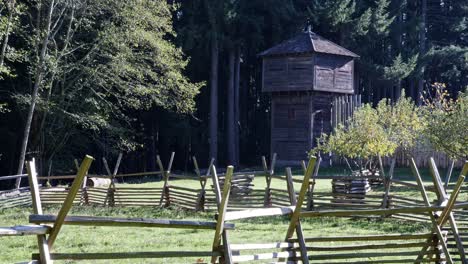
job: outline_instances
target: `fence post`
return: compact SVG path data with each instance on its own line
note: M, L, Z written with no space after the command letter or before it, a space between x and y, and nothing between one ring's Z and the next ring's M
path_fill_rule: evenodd
M87 177L88 175L86 174L81 187L80 205L89 205L89 198L87 190ZM77 159L74 159L74 163L77 171L78 173L79 168L79 164Z
M265 156L262 156L262 164L265 174L266 185L264 197L264 206L267 207L271 207L272 205L272 200L271 187L270 189L272 178L274 173L274 169L276 161L277 155L278 154L274 153L270 161L270 168L268 168L268 167Z
M105 199L104 201L104 205L105 207L107 203L108 206L114 206L115 204L115 180L115 174L111 173L111 172L106 159L104 157L102 158L104 166L107 172L110 179L110 183L107 190L107 194Z
M432 224L437 236L438 240L441 242L441 246L443 251L446 256L447 262L450 264L454 263L453 262L452 258L448 250L447 244L444 240L440 225L438 224L434 215L435 214L431 212L429 215ZM416 165L415 161L412 157L410 161L412 171L415 177L423 199L426 206L431 206L431 204L427 195L423 182ZM427 247L424 247L421 251L416 260L416 261L420 261L423 257Z
M297 223L295 225L295 229L299 244L299 248L301 253L301 257L302 263L309 263L305 241L301 224L298 217ZM286 170L287 184L289 197L291 206L295 206L295 204L297 209L298 204L292 178L292 175L291 168L287 166ZM298 194L300 195L300 196L305 194L302 193ZM303 191L302 187L301 189L301 193ZM285 241L288 242L287 238ZM304 183L303 181L303 185L304 187ZM303 174L306 175L306 173ZM306 176L303 177L306 178ZM283 259L280 260L283 261Z
M39 187L37 179L37 175L34 158L32 161L27 161L26 164L31 195L34 214L39 214L39 215L43 214L39 192ZM38 235L37 238L38 245L40 258L40 264L49 264L53 263L50 256L50 252L46 237L45 235Z
M212 247L213 251L219 250L221 243L221 238L223 242L224 259L223 257L218 263L225 263L232 264L232 257L228 239L228 234L224 227L224 220L227 209L231 187L231 182L233 174L234 166L228 166L226 172L224 182L223 191L221 194L220 186L215 166L211 166L211 171L218 210L217 221L216 229ZM217 257L213 256L211 260L212 263L216 263Z
M52 247L56 238L64 222L65 218L73 204L74 200L84 178L88 171L93 159L91 156L86 155L81 165L76 177L71 186L68 195L67 195L63 204L60 210L57 215L54 225L47 240L50 249Z
M286 234L286 240L290 239L292 236L296 226L299 221L300 214L302 209L303 202L304 202L309 183L309 181L313 173L317 157L311 157L308 164L306 172L304 175L303 182L300 190L298 199L297 200L296 206L291 217L290 223Z
M314 194L314 190L316 182L316 180L315 180L318 176L318 174L320 166L322 159L320 155L317 159L313 174L309 182L307 197L307 207L306 205L307 210L313 210L314 204L313 196ZM307 169L305 166L305 162L303 162L304 174L305 174Z
M198 211L205 211L206 197L206 188L207 180L210 175L211 167L215 165L214 164L215 159L213 157L211 160L206 173L205 172L205 176L202 176L195 156L193 156L194 166L195 166L195 170L199 178L201 189L199 193L197 198L196 209Z
M164 183L162 193L160 199L159 205L163 207L163 202L164 198L166 198L166 202L164 205L166 207L170 205L170 187L168 183L170 177L170 173L172 166L175 154L175 152L172 152L171 155L168 165L167 170L164 170L164 168L159 155L157 155L157 162L161 172L163 176Z

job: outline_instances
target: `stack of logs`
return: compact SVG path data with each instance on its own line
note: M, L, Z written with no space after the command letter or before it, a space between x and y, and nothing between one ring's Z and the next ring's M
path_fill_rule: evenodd
M230 194L232 198L237 197L241 197L249 195L253 190L253 188L254 184L252 182L254 178L254 174L235 174L237 175L233 175L231 187L231 192ZM222 189L224 185L224 181L225 177L223 176L219 176L219 183L221 187Z
M365 178L358 178L356 179L348 178L340 179L333 179L332 182L332 189L333 193L344 194L365 194L371 190L370 183L369 185L369 180Z
M332 180L332 193L338 195L333 197L335 198L333 202L340 203L340 202L349 203L348 199L352 199L351 203L359 203L359 201L355 201L360 199L364 200L365 194L371 190L371 187L367 178L359 177L355 177L354 172L353 175L349 177L342 177ZM349 194L353 195L351 197L347 196ZM345 194L345 196L341 195Z

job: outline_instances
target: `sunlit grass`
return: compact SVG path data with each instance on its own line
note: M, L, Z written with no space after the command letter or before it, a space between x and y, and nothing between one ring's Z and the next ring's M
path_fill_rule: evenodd
M53 252L71 253L86 252L126 252L149 251L185 251L189 250L210 251L215 231L206 230L164 229L160 228L100 227L64 226L57 239ZM391 219L378 220L362 218L356 219L334 218L303 219L303 230L307 237L319 236L362 235L369 234L426 232L430 230L430 226L426 224L407 222ZM120 207L108 208L97 206L74 206L69 215L79 215L121 217L141 217L145 218L213 220L213 212L191 212L180 210L176 208L162 209L155 207ZM235 222L237 228L230 232L230 242L235 243L275 242L284 240L289 221L287 217L265 217ZM12 263L31 259L31 253L38 252L36 239L32 236L21 237L0 237L0 263ZM14 208L0 211L0 226L9 226L28 223L28 217L31 212L31 208ZM148 259L112 260L112 263L192 263L198 260L193 258L166 259ZM162 187L162 182L142 179L118 183L118 186L147 187ZM403 187L394 187L391 192L408 197L421 197L417 190ZM172 184L196 189L200 186L198 180L170 180ZM317 182L315 190L321 192L331 192L331 180L322 179ZM254 182L255 188L261 190L265 188L265 180L263 175L257 175ZM274 179L272 183L272 187L286 190L285 181ZM408 171L398 171L398 177L408 181L413 181ZM45 207L45 214L56 214L60 207ZM110 261L96 261L81 261L78 263L109 263ZM333 169L322 171L323 175L334 175ZM424 176L425 184L431 184L430 179L425 172ZM374 192L382 193L382 188L374 188ZM56 261L56 263L76 263L71 261ZM296 192L300 187L300 183L295 183ZM295 174L300 174L300 170L295 170ZM210 261L206 257L203 261Z

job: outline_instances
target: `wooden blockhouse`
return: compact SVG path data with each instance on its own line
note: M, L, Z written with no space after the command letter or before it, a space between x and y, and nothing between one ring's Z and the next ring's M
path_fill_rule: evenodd
M330 112L332 100L336 97L346 94L355 94L354 60L360 56L310 31L306 31L259 54L263 61L262 80L263 78L262 91L271 93L271 153L277 153L279 163L295 163L306 158L306 154L316 143L316 138L322 133L331 133Z

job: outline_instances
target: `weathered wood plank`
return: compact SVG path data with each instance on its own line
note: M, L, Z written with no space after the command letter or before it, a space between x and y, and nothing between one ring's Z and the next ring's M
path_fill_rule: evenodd
M267 208L253 209L238 211L233 211L227 212L225 217L225 221L229 221L243 219L256 217L273 216L287 215L293 213L293 208L295 207L291 206L290 207L272 208Z
M145 258L169 258L192 257L202 257L219 256L221 252L203 251L164 251L160 252L126 252L104 253L52 253L51 258L55 260L85 260L102 259L106 260L111 259L122 259ZM33 258L37 259L38 255L37 254L33 254Z
M294 243L284 242L277 242L273 243L261 243L235 244L230 244L231 250L245 250L264 249L287 248L294 247L295 245Z
M68 216L63 220L64 224L71 225L96 226L117 226L140 227L162 227L166 228L209 229L216 229L216 222L181 220L157 219L135 218L116 218L104 217L82 216ZM55 223L57 217L53 215L30 215L28 220L32 223ZM223 225L225 229L234 229L234 224L227 224Z
M72 206L76 196L81 186L81 184L88 171L93 159L91 156L86 155L81 165L76 177L71 186L68 194L59 212L58 213L57 218L48 238L47 241L49 248L52 248L56 238L63 224L63 221L68 213Z
M305 238L305 242L344 242L367 241L381 241L404 240L416 240L427 239L433 237L433 233L421 233L417 234L395 234L367 235L345 236L337 236L321 237ZM288 239L288 242L297 242L297 239Z
M213 251L218 251L221 244L221 236L223 236L224 246L224 256L227 260L225 261L230 262L231 260L231 251L229 248L229 244L227 244L227 235L224 231L224 223L228 205L229 197L231 186L231 181L233 174L234 166L228 166L227 169L222 193L220 193L220 187L218 179L215 170L212 171L213 177L217 179L214 181L215 185L216 194L218 207L218 215L215 234L212 247ZM216 259L214 256L210 262L214 263Z
M436 220L434 214L430 211L429 216L431 221L435 232L446 258L448 263L451 264L453 263L453 261L447 247L447 244L442 233L441 229ZM430 202L421 177L415 162L413 158L410 160L412 172L415 177L420 191L423 199L426 205L430 207ZM418 255L417 260L421 259L422 257L422 251L424 251L424 247L421 252Z
M233 263L234 262L243 262L259 260L275 259L280 258L288 258L293 257L295 256L293 252L285 251L286 252L281 252L265 253L249 255L232 256Z
M311 157L308 164L306 172L304 176L303 181L294 211L292 216L291 217L290 223L286 234L286 239L287 239L291 238L295 230L295 228L298 222L301 215L301 211L303 203L305 199L306 194L309 184L310 177L312 176L314 170L316 159L316 157Z
M26 164L27 171L30 188L32 200L33 210L34 214L43 214L43 213L39 191L39 187L37 177L37 175L34 158L32 161L27 161ZM49 247L48 242L45 235L37 235L37 240L39 251L39 259L42 264L51 264L52 262L50 255L50 251Z
M334 210L312 211L305 211L300 214L301 217L313 217L334 216L338 216L342 217L344 216L367 215L377 215L394 214L401 213L422 214L426 214L429 212L433 212L442 210L446 207L440 206L416 206L412 207L397 208L381 209L371 209L349 210Z
M43 225L17 225L19 226L7 227L0 227L0 236L14 236L33 235L41 235L48 234L50 231L51 227Z

